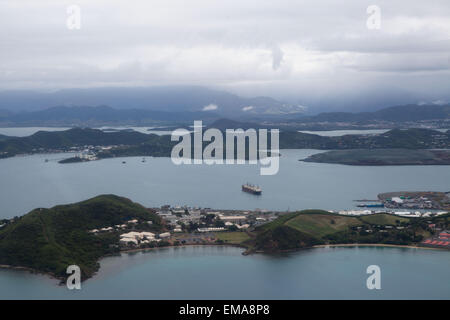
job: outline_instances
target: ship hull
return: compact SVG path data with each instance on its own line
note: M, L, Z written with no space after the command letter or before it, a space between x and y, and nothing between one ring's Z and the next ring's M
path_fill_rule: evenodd
M246 187L242 187L242 191L245 192L255 195L261 195L262 193L261 191L257 191L245 188Z

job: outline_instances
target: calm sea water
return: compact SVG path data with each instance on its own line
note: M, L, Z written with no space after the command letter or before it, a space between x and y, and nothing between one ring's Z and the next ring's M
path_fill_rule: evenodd
M307 250L285 255L260 255L242 256L242 249L227 247L188 247L165 249L127 254L102 260L99 274L84 283L81 291L69 291L50 278L19 271L0 270L0 299L49 299L56 298L79 299L99 298L162 299L166 298L185 299L300 299L304 298L369 299L414 299L419 298L450 299L450 253L430 250L390 248L324 248ZM399 190L427 190L450 191L450 171L447 166L362 167L326 164L305 163L298 160L320 151L312 150L282 150L279 174L272 176L259 176L259 166L247 165L204 165L176 166L167 158L148 158L143 163L141 157L112 159L75 164L58 164L56 160L69 156L61 154L24 156L0 160L0 218L24 214L35 207L46 207L83 200L104 193L112 193L128 197L147 206L158 206L163 204L200 206L228 209L246 209L263 208L276 210L318 208L334 210L354 208L354 199L375 198L378 193ZM366 267L372 264L380 265L382 272L382 291L366 290ZM241 183L248 182L260 184L264 192L260 198L239 191Z
M447 269L450 264L450 252L419 249L359 247L310 249L283 255L269 255L257 254L243 257L241 249L232 247L184 247L154 250L146 252L126 253L116 257L110 257L102 260L100 273L82 284L82 290L69 291L65 286L58 286L56 281L44 276L39 276L20 271L0 270L0 299L215 299L450 299L450 274ZM376 264L381 268L381 290L368 290L366 286L366 267Z
M260 176L259 165L174 165L169 158L148 158L143 163L141 157L109 159L82 163L60 164L56 160L69 156L62 154L25 156L0 160L0 190L1 204L0 217L10 217L24 214L37 207L46 207L79 201L101 194L115 194L125 196L146 206L159 206L164 204L209 207L221 209L250 209L291 210L311 208L318 208L332 210L355 208L355 199L375 199L378 193L405 190L425 190L450 191L450 171L448 166L348 166L342 165L309 163L297 161L319 151L313 150L282 150L278 174L271 176ZM241 184L247 182L258 184L262 187L263 193L260 197L241 192Z

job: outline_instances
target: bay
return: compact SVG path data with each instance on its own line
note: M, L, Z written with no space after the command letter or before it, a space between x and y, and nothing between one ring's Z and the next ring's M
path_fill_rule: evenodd
M270 176L260 176L259 165L174 165L170 158L146 158L146 162L142 162L142 157L116 158L80 163L60 164L56 161L70 155L65 154L37 155L9 158L0 160L0 197L1 203L0 218L7 218L24 214L37 207L47 207L84 200L102 194L115 194L127 197L148 207L157 207L165 204L209 207L219 209L243 209L250 210L256 208L281 211L313 208L331 210L355 209L355 199L375 199L378 193L394 191L450 191L450 171L448 166L352 166L303 162L298 160L321 151L313 150L282 150L278 174ZM263 191L262 196L255 196L241 191L241 185L247 182L260 185Z
M109 257L102 260L100 272L92 278L83 283L81 290L68 290L65 285L60 286L57 281L41 275L33 275L22 271L0 270L0 299L450 299L450 274L447 269L450 262L450 252L420 249L381 247L338 247L309 249L291 253L274 255L258 254L247 256L242 255L242 249L233 247L207 246L193 246L152 250L145 252L123 253L117 257ZM366 272L368 265L379 265L381 272L381 290L368 290L365 282L369 276Z

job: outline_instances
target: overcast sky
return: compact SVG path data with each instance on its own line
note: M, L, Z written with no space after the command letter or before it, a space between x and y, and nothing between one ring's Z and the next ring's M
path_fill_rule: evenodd
M219 87L245 95L266 95L309 103L337 98L350 101L363 96L368 98L382 94L434 101L449 99L450 77L450 0L317 0L313 1L215 0L145 0L141 1L85 0L72 1L16 0L0 0L0 89L52 89L75 87L189 84ZM68 17L67 8L75 3L81 10L81 30L70 30L66 25ZM369 29L367 7L374 4L381 9L380 29Z

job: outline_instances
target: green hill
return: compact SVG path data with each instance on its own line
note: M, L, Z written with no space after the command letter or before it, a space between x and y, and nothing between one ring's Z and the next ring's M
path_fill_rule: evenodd
M152 140L160 138L155 135L149 135L137 132L119 131L121 132L103 132L102 130L85 128L75 128L63 131L39 131L32 135L25 137L11 137L7 139L0 139L0 153L4 152L11 156L18 154L29 153L36 153L40 151L57 150L68 150L72 147L81 147L87 145L103 146L114 145L136 145Z
M327 212L304 212L301 214L294 217L285 223L286 225L291 227L299 231L311 235L309 236L317 237L321 238L327 235L346 230L348 227L353 226L360 225L361 221L355 217L351 217L335 215L331 214Z
M311 226L316 223L307 222L309 223L301 223L301 220L305 219L310 220L310 218L315 219L320 219L324 217L328 217L330 213L319 210L306 210L295 213L284 215L269 223L256 228L256 236L253 241L249 243L251 250L262 251L279 251L290 250L308 247L323 243L323 242L318 235L311 231Z
M319 210L306 210L284 215L271 222L258 227L254 230L252 239L242 244L248 247L249 252L256 251L273 252L305 248L320 244L333 244L366 243L410 245L420 242L427 233L428 218L420 219L398 217L390 214L382 213L359 217L345 216ZM434 221L443 218L431 218Z
M81 128L75 128L64 131L49 132L41 131L27 137L0 137L0 158L10 157L21 154L39 153L61 151L69 151L73 148L81 149L88 145L95 146L115 146L107 151L98 152L98 157L103 158L123 156L170 156L172 148L176 143L172 141L169 135L160 136L153 134L146 134L130 131L105 132L97 129ZM411 149L450 149L450 133L444 133L433 130L423 129L409 129L403 130L395 129L379 135L349 135L329 137L292 131L280 131L280 149L318 149L322 150L341 149L392 149L396 148ZM224 120L225 124L221 122L223 126L229 123Z
M377 214L375 215L370 215L361 217L360 220L361 220L370 224L383 225L391 225L393 226L403 222L407 222L410 220L407 218L401 217L390 214Z
M115 231L97 234L93 234L88 231L121 224L131 219L137 219L141 221L153 221L152 226L147 223L142 224L149 231L157 231L162 229L161 220L157 215L142 206L124 198L112 195L102 195L79 203L57 206L50 209L36 209L8 224L0 230L0 264L14 266L26 267L38 271L51 274L59 278L66 277L66 267L74 263L81 268L83 278L85 279L93 275L99 268L98 260L103 256L118 252L119 233Z

